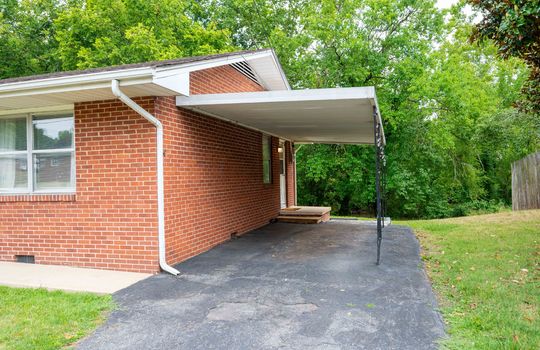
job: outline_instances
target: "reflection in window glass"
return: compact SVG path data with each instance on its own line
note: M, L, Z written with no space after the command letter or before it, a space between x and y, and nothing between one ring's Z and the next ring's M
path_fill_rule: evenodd
M74 125L72 116L40 116L33 118L33 130L34 150L59 149L71 148L73 144Z
M72 180L72 153L45 153L43 154L34 154L34 184L35 190L60 189L73 187Z

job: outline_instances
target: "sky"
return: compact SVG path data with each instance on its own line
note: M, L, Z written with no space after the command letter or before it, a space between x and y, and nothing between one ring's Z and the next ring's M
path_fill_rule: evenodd
M437 7L442 9L445 8L449 8L453 5L459 1L457 0L438 0L436 4Z
M436 5L438 8L443 9L447 9L451 7L453 5L459 2L459 0L437 0ZM468 3L463 9L464 13L469 16L473 14L473 12L472 8ZM479 22L482 18L480 14L476 14L472 20L474 24L475 23Z

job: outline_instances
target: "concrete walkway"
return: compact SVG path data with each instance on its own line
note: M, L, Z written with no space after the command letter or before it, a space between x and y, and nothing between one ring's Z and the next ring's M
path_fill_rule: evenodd
M104 325L78 345L80 349L280 349L435 349L437 340L445 335L443 323L436 309L436 302L419 257L419 244L409 228L392 225L385 230L381 266L375 266L375 225L361 221L341 220L317 225L306 225L279 223L272 224L224 244L176 266L182 274L177 277L165 274L155 275L115 294L114 298L119 306Z
M62 266L18 263L12 262L0 262L0 285L15 287L42 288L54 290L59 290L85 292L90 292L102 294L108 294L116 292L133 284L151 276L149 274L80 268Z

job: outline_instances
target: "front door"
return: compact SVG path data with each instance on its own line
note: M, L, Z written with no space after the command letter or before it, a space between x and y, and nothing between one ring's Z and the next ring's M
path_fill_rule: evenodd
M287 204L286 191L286 163L285 150L284 143L280 142L278 150L279 154L280 172L280 200L281 208L286 208Z

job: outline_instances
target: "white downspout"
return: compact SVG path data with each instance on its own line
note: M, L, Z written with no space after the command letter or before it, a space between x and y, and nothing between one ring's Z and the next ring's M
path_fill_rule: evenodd
M111 85L112 93L124 103L151 123L156 127L156 133L157 149L156 153L157 159L157 189L158 211L158 238L159 264L161 269L174 275L178 275L180 272L167 264L166 261L165 238L165 226L164 203L164 186L163 135L163 127L161 122L151 114L140 106L121 91L120 89L118 80L112 80Z

